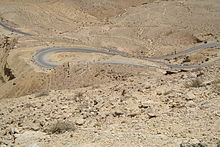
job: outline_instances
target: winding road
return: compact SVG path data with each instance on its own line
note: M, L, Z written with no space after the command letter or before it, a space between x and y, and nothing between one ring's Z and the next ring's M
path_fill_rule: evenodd
M73 52L90 53L99 53L109 55L116 55L116 53L113 53L105 51L90 49L73 48L66 48L59 47L55 48L49 48L43 49L36 53L34 57L34 61L39 65L46 68L53 68L57 66L58 65L60 64L57 63L48 61L46 57L49 55L62 52Z
M24 35L31 36L31 34L24 32L21 31L13 28L0 22L0 26L6 30L17 33L18 34Z
M147 60L162 60L171 59L186 55L191 53L196 52L209 48L220 47L220 43L218 42L214 43L211 43L205 44L191 48L178 53L177 54L165 56L160 57L144 58ZM217 59L213 61L208 63L204 63L199 65L181 65L169 64L165 63L166 65L172 69L186 70L189 69L196 69L210 66L216 62L220 60L220 57L217 58Z
M55 67L59 65L59 63L53 62L51 62L47 60L47 56L53 54L63 52L72 52L91 53L99 53L107 55L116 55L120 56L124 58L131 59L131 57L125 55L117 51L112 50L108 51L100 50L89 49L77 48L71 48L57 47L55 48L49 48L43 49L37 52L34 57L34 61L39 65L42 67L50 69ZM159 62L164 64L172 69L182 70L193 69L201 68L209 66L216 62L220 60L220 58L218 58L215 60L211 62L198 65L191 65L187 66L181 65L169 64L163 61L162 60L175 58L181 56L182 56L198 51L202 50L207 48L220 47L220 43L208 43L210 44L206 44L191 48L181 52L174 55L170 55L166 56L151 58L146 58L140 59L136 58L136 59L141 60L145 60L153 62ZM128 60L108 60L106 61L101 61L101 63L118 64L125 64L139 66L151 66L153 65L141 64L133 63Z
M144 58L132 57L115 50L109 49L109 51L101 50L90 49L76 48L71 48L59 47L42 49L35 54L33 58L36 63L40 66L49 69L53 68L59 65L59 63L48 61L47 58L48 55L54 54L62 52L71 52L92 53L98 53L108 55L117 55L127 59L127 60L112 60L100 61L101 63L118 64L125 64L139 66L151 66L153 65L143 64L138 64L128 60L128 59L134 58L141 60L145 60L153 62L161 63L171 68L172 69L181 70L194 69L206 67L211 65L216 62L220 60L220 57L213 61L208 63L204 63L199 65L188 65L186 66L182 65L168 64L162 60L171 59L189 54L195 52L202 50L207 48L220 47L220 42L215 42L217 43L213 43L205 44L188 49L173 55L164 56L158 57ZM18 34L30 36L32 36L31 34L24 32L21 31L13 28L0 22L0 26L9 31L14 32ZM159 67L153 66L157 68L162 68L160 67Z

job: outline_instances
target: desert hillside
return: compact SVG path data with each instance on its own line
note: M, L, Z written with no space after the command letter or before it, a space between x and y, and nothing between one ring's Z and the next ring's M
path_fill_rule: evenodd
M175 0L69 0L0 0L0 146L81 146L170 146L193 147L220 146L220 31L220 1Z

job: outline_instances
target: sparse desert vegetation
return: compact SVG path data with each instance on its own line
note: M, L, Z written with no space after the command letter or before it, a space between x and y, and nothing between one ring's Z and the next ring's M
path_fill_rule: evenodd
M201 79L197 78L195 79L193 79L190 83L185 86L190 87L192 87L196 88L204 86L202 84L202 83Z
M64 133L68 131L75 131L76 128L73 123L65 121L57 121L57 122L48 126L48 129L44 130L48 133L57 134Z
M214 0L207 1L189 0L95 0L91 1L85 0L0 0L0 146L35 146L39 147L50 146L60 147L65 146L156 146L204 147L209 146L218 147L220 143L220 69L220 42L220 0Z

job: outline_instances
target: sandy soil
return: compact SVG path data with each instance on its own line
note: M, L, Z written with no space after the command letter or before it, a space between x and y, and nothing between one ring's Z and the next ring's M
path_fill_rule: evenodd
M98 54L62 53L51 55L49 59L63 64L51 70L46 70L34 63L33 56L39 49L54 47L76 47L96 49L114 49L130 55L142 57L154 57L173 54L204 43L219 42L220 38L220 0L205 1L189 0L156 0L94 0L90 2L86 0L0 0L0 23L33 35L28 36L9 31L0 26L0 142L0 146L185 146L220 146L220 67L219 61L207 68L185 71L179 71L173 72L162 69L150 67L141 67L125 65L103 64L96 62L97 60L110 57ZM217 47L167 61L171 63L189 65L209 62L219 57L219 49Z

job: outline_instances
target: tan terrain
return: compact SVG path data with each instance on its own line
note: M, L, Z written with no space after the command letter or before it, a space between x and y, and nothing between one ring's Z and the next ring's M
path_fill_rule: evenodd
M148 57L157 57L175 54L190 48L208 43L218 43L220 39L220 0L214 0L119 0L26 0L0 0L0 7L0 146L103 146L172 146L193 147L220 146L220 64L219 60L220 56L219 46L206 49L171 59L157 61L143 60ZM43 49L55 47L92 49L102 51L113 50L130 57L123 57L119 55L106 55L99 53L63 52L48 55L45 60L59 62L60 66L50 69L40 66L34 59L36 53ZM170 68L167 64L188 65L194 65L214 62L208 67L184 70ZM99 61L118 61L130 64L116 64L104 63Z

